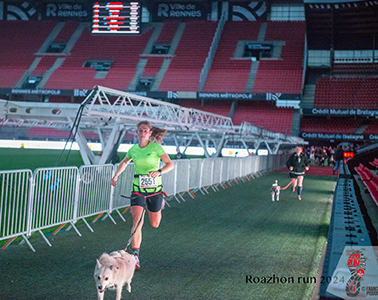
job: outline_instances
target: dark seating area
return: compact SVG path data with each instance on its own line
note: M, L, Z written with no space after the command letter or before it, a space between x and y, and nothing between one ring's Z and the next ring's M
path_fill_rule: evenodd
M354 134L359 127L361 126L362 120L353 120L341 118L328 120L326 119L321 119L313 117L303 117L302 121L301 119L300 130L302 132L312 132L332 134L332 133L343 134Z
M291 134L292 123L294 110L293 108L279 108L274 106L272 107L270 102L258 102L240 101L236 109L234 114L233 121L234 125L240 125L244 120L256 126L263 127L271 131L276 132L282 133L287 135Z
M378 97L378 78L374 77L358 78L346 77L323 77L317 81L316 86L314 103L314 107L319 108L348 109L372 109L377 107Z

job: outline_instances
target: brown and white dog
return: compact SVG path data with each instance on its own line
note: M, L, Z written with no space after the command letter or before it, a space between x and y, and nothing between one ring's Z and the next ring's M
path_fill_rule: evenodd
M281 188L278 184L278 181L276 180L275 179L275 183L272 185L271 190L272 201L275 201L275 197L276 195L276 200L279 201L279 197Z
M103 300L104 296L104 293L107 288L112 289L116 289L116 300L121 300L122 289L124 285L127 285L128 292L131 292L131 287L130 285L134 274L136 262L135 256L128 253L123 250L120 251L115 251L109 254L105 253L101 255L101 256L97 261L94 273L94 276L99 300Z

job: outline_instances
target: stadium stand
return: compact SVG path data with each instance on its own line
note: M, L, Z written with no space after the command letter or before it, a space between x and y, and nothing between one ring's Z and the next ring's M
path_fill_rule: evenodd
M377 158L373 158L375 159L371 162L369 162L370 164L376 168L378 167L378 159Z
M57 56L42 56L40 61L37 66L32 72L32 75L42 75L53 65L57 58Z
M363 133L366 134L377 134L378 132L378 122L377 120L373 120L365 129Z
M234 22L226 21L219 44L203 90L205 92L221 92L244 93L251 68L251 59L233 59L238 42L244 40L257 40L261 24L258 22Z
M329 120L310 117L303 117L300 126L300 132L310 132L329 133L354 134L359 127L361 126L362 120L352 120L344 118L332 119Z
M12 88L17 83L24 73L29 67L35 58L34 53L37 52L56 24L55 22L49 21L9 22L5 21L0 21L0 33L2 42L0 44L0 53L1 57L0 64L0 74L6 74L6 76L0 76L0 86L3 88Z
M54 43L64 43L68 42L71 37L77 28L79 24L79 22L71 21L66 21L63 28L62 29L54 40Z
M179 23L177 22L170 22L168 21L163 23L163 27L161 32L158 37L156 41L156 44L170 44L172 41L178 27Z
M127 90L128 87L135 73L137 64L139 60L139 56L143 51L152 33L152 28L141 35L125 36L106 36L92 35L88 27L86 28L71 51L71 55L67 57L62 66L56 70L54 72L44 86L46 88L73 89L77 88L88 89L92 89L94 85L101 85L116 89ZM89 67L82 67L87 60L108 60L112 61L112 65L105 78L95 78L97 71Z
M70 103L71 101L71 97L69 96L60 96L50 95L49 98L49 102L58 103Z
M37 127L30 127L27 133L27 137L49 138L56 139L67 139L69 135L69 131L56 129L55 128ZM85 137L89 139L99 139L99 135L93 132L83 132Z
M378 64L374 63L334 63L332 69L333 74L347 74L349 75L353 74L354 75L359 74L363 75L372 74L378 74Z
M198 91L200 73L208 54L218 23L214 21L200 21L196 22L187 22L179 43L168 69L164 76L159 88L160 91Z
M155 77L161 66L164 60L164 57L148 57L147 63L144 70L142 77Z
M216 114L222 115L228 117L231 109L232 102L230 101L215 101L211 103L205 103L203 106L199 101L195 100L184 100L179 104L184 107L197 109Z
M360 163L359 166L354 168L356 172L357 172L364 184L367 188L372 198L378 207L378 176L373 174L369 168Z
M274 132L278 132L290 135L291 131L293 116L294 108L283 108L271 107L271 102L256 102L252 103L248 101L239 101L236 109L234 114L233 121L234 125L240 125L244 121L249 122L257 126L263 127Z
M347 77L349 78L335 77L323 77L317 81L316 86L314 103L314 107L321 108L346 109L363 109L376 108L376 104L378 100L378 78L371 77L363 78L355 78Z
M281 60L260 59L260 62L253 90L254 93L282 93L301 94L302 89L303 65L305 38L305 22L275 22L269 21L267 28L265 37L265 41L282 40L286 43L282 47Z

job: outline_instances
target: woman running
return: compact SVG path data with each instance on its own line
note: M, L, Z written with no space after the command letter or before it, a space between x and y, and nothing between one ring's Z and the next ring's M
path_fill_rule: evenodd
M309 162L303 152L303 148L301 146L297 146L294 153L288 159L286 164L289 170L289 177L292 178L292 189L294 193L295 191L296 186L298 186L297 192L298 194L298 199L301 200L301 195L305 171L309 170Z
M135 166L135 173L133 183L133 187L130 201L131 213L133 220L132 233L141 221L134 235L132 242L132 250L137 259L137 263L136 268L140 268L139 252L142 239L142 228L144 221L144 209L147 207L150 223L154 228L158 228L162 217L161 212L163 201L162 181L160 175L171 171L174 167L174 165L169 157L165 152L160 144L164 135L166 134L166 130L151 126L148 121L142 121L137 124L137 134L139 139L139 143L132 146L120 164L112 180L112 185L116 186L118 177L125 169L132 159ZM159 170L160 158L166 165Z

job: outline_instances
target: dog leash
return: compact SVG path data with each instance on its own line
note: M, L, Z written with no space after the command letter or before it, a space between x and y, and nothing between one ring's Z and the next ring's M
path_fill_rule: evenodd
M145 213L146 209L147 208L143 207L143 211L141 216L135 229L133 233L131 234L126 246L124 249L125 252L127 252L127 249L131 243L136 231L138 228L142 220Z
M286 187L282 188L280 188L280 190L284 190L288 188L294 180L293 178L287 185Z
M143 211L141 216L133 233L131 234L126 246L124 249L125 252L127 252L127 248L129 247L136 232L142 220L146 210L146 207L143 207ZM143 195L137 192L132 193L143 197L146 198L147 198L160 194L168 195L163 191L160 191L160 192L149 195ZM129 197L122 195L120 196L124 198L128 198L130 199L132 197Z

